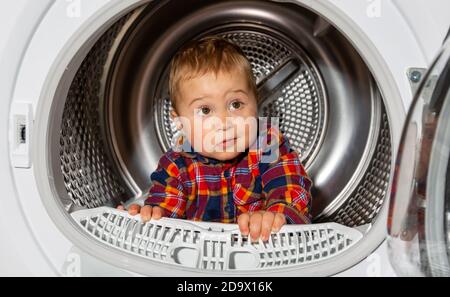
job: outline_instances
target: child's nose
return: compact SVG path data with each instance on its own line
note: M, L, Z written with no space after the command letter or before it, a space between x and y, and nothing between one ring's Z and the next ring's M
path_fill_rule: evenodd
M225 131L230 129L233 128L234 122L233 118L228 115L230 114L227 113L225 113L221 115L220 120L220 124L219 129L223 130Z

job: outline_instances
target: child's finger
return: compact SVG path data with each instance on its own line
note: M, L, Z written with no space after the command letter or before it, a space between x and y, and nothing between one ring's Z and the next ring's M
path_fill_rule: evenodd
M158 220L159 219L163 216L163 209L161 207L155 206L154 208L153 206L152 213L152 219Z
M129 214L134 216L134 215L138 214L140 210L140 206L137 204L133 204L129 207L128 212Z
M250 217L250 234L252 241L258 241L259 238L261 233L262 215L260 212L254 212Z
M117 206L117 209L120 210L125 210L124 206L120 204L120 205Z
M261 232L261 238L263 241L267 241L269 239L270 233L272 229L272 224L273 226L275 216L273 212L268 211L263 214Z
M276 215L275 213L274 223L273 221L272 231L277 232L279 231L284 224L286 224L286 219L284 215L279 213L277 213Z
M150 220L152 216L152 206L147 206L149 205L142 207L140 214L141 215L141 219L144 223Z
M249 213L242 213L238 218L238 224L240 231L242 235L247 236L249 233L249 222L250 218L248 214Z

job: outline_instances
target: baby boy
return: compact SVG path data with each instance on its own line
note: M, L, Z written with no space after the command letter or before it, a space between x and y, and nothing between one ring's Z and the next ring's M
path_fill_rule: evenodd
M250 236L252 240L267 240L271 232L277 232L285 223L298 224L310 224L311 188L312 184L300 160L298 152L290 147L288 141L274 124L268 125L258 120L258 94L250 62L238 46L222 38L211 36L189 43L179 50L172 60L169 78L169 92L173 109L171 116L178 130L175 145L161 157L157 168L151 175L152 184L144 206L131 205L128 211L133 215L140 213L143 221L164 217L227 223L237 223L242 234Z

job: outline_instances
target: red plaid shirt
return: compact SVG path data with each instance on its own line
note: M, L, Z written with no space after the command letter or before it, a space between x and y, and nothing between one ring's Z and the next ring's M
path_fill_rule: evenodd
M151 175L152 184L145 205L156 205L163 208L167 217L228 223L235 223L240 213L262 210L283 213L289 223L299 224L310 223L311 189L312 184L300 160L297 152L290 147L287 139L277 130L279 139L279 154L273 162L261 162L262 156L266 154L262 149L248 149L236 158L230 161L221 161L203 156L195 151L189 152L177 152L171 149L161 157L157 169ZM265 139L266 143L270 143L274 128L269 128Z

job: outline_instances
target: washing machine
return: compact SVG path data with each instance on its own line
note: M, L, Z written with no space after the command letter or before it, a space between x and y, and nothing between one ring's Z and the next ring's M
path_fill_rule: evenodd
M407 111L429 68L441 48L450 25L450 2L443 0L426 1L396 0L201 1L95 0L20 0L1 4L2 27L0 33L1 84L0 169L2 194L0 200L0 275L86 276L107 275L189 276L382 276L402 274L401 261L390 262L388 254L404 254L405 247L398 243L398 222L391 223L388 236L388 211L397 154ZM187 41L211 34L219 35L240 45L251 62L259 90L265 98L259 108L260 116L279 116L281 129L301 155L302 161L313 180L313 225L286 225L266 242L251 242L240 234L236 225L189 221L167 218L142 224L138 215L134 217L114 208L121 203L142 202L150 185L150 173L155 169L160 156L169 148L174 132L167 89L168 64L173 54Z

